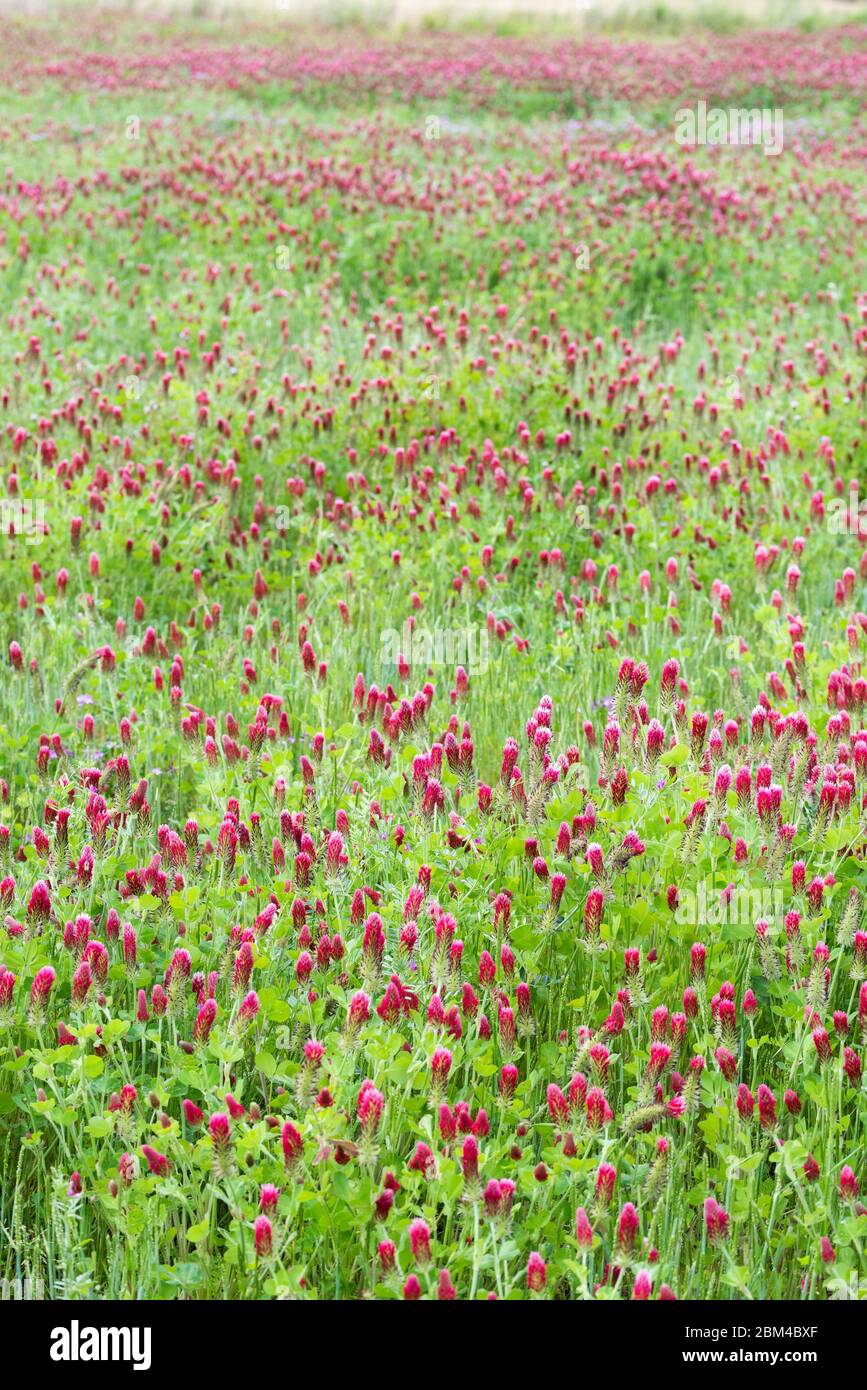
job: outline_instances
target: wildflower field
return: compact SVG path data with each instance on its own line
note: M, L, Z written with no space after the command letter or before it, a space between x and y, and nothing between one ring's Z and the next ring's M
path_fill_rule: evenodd
M867 1019L867 26L672 39L300 33L277 18L223 27L84 20L77 31L5 18L0 35L0 613L0 1279L29 1281L51 1299L835 1299L867 1297L867 1105L862 1085ZM680 140L678 112L767 113L780 140Z

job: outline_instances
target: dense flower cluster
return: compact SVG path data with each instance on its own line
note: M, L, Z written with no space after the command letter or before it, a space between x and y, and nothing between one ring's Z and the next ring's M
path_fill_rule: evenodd
M581 49L485 41L425 37L404 58L350 48L134 49L96 58L33 51L14 76L27 88L27 110L4 128L0 426L5 679L0 696L0 1149L13 1218L3 1260L99 1295L435 1298L838 1297L857 1288L864 1235L867 886L867 529L857 490L864 475L867 313L858 225L865 190L863 109L839 139L805 125L786 152L681 150L668 130L545 123L525 139L474 112L500 82L559 101ZM734 93L761 75L782 100L807 87L829 101L864 88L862 37L717 40L703 52L591 44L592 95L614 81L637 113L683 91ZM285 84L292 129L215 115L226 92ZM313 110L336 90L411 103L332 126ZM57 84L90 100L95 120L70 153L53 111ZM464 102L471 118L425 136L419 99ZM193 97L175 91L181 61L203 79ZM39 1234L50 1213L52 1258Z

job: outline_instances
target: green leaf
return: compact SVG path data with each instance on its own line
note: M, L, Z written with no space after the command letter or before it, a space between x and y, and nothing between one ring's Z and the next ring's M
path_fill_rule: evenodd
M255 1057L255 1066L269 1079L273 1078L276 1072L277 1066L276 1061L272 1054L265 1052L258 1052Z

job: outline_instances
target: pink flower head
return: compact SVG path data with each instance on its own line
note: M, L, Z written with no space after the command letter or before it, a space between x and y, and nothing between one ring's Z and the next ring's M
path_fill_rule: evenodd
M157 1176L166 1176L170 1170L170 1163L166 1156L162 1155L148 1144L142 1146L142 1152L148 1164L150 1171Z
M532 1293L542 1293L545 1288L547 1275L545 1263L540 1254L534 1251L529 1257L527 1268L527 1288Z
M215 1149L219 1152L225 1152L230 1146L231 1142L229 1117L224 1113L216 1113L209 1118L209 1133Z
M445 1048L436 1048L431 1059L431 1071L434 1090L440 1093L444 1090L452 1064L452 1054Z
M384 1095L369 1081L365 1081L360 1089L357 1104L357 1114L363 1133L370 1138L377 1132L384 1106Z
M812 1038L820 1065L824 1065L831 1060L832 1053L830 1041L827 1032L823 1027L819 1026L812 1032Z
M633 1204L627 1201L621 1210L618 1222L618 1246L622 1252L627 1253L633 1249L638 1228L638 1214Z
M593 1241L593 1232L592 1227L586 1212L583 1207L578 1207L576 1212L575 1231L577 1243L580 1249L591 1249Z
M276 1211L277 1206L280 1194L280 1189L271 1184L263 1184L260 1189L260 1202L259 1200L260 1211L264 1214Z
M273 1238L272 1223L264 1213L256 1218L254 1226L254 1241L257 1258L265 1260L272 1252Z
M49 886L44 880L38 880L34 885L29 898L27 911L30 918L36 921L47 921L51 914L51 906Z
M409 1235L412 1254L418 1265L423 1266L429 1263L431 1258L430 1243L430 1232L427 1223L420 1218L412 1221L409 1228Z
M597 1202L603 1206L607 1206L611 1203L617 1176L616 1169L610 1164L602 1163L598 1169L595 1184L595 1193Z
M708 1197L705 1201L704 1206L705 1222L708 1239L714 1244L725 1239L728 1233L729 1216L714 1197Z
M281 1133L281 1140L285 1167L289 1169L293 1168L303 1155L303 1141L298 1129L288 1120L283 1126Z
M860 1192L860 1185L853 1170L849 1165L845 1165L841 1170L839 1182L840 1194L844 1200L853 1200L859 1196Z
M560 1125L567 1124L569 1117L569 1104L560 1087L553 1083L549 1083L547 1090L547 1102L550 1116L554 1123Z
M207 999L198 1011L194 1031L194 1042L199 1045L203 1045L208 1039L217 1015L217 1005L215 999Z
M613 1120L613 1113L601 1088L593 1087L588 1090L586 1098L586 1116L588 1125L591 1130L596 1130L605 1126Z
M242 1001L238 1011L238 1019L239 1023L242 1027L251 1024L256 1018L260 1010L260 1002L258 996L255 991L249 991Z
M862 1064L859 1054L852 1048L848 1046L844 1048L843 1063L843 1069L851 1085L856 1088L861 1087L862 1073Z
M47 1010L50 994L56 979L56 974L52 967L46 965L38 970L34 978L31 990L31 1016L36 1023L43 1020Z
M511 1099L515 1092L519 1078L518 1069L514 1064L508 1063L502 1066L500 1081L500 1093L503 1099L507 1101Z
M72 983L72 999L74 1003L82 1004L86 1001L92 982L92 974L90 966L87 960L82 960L74 972Z
M16 980L16 976L10 971L0 967L0 1011L4 1012L11 1010L13 992Z
M760 1084L757 1093L757 1099L761 1128L769 1129L775 1127L777 1123L776 1100L774 1095L766 1085Z
M437 1298L440 1301L454 1301L457 1296L456 1291L448 1270L444 1269L440 1271L438 1279Z
M182 1107L187 1124L192 1127L196 1127L202 1124L204 1119L203 1111L189 1099L184 1099L182 1103Z
M350 1001L347 1020L347 1028L351 1035L357 1033L364 1024L371 1018L371 1001L368 995L360 991L353 995Z
M395 1269L397 1252L396 1247L392 1241L385 1240L380 1242L377 1248L377 1252L380 1264L380 1270L383 1275L388 1275Z

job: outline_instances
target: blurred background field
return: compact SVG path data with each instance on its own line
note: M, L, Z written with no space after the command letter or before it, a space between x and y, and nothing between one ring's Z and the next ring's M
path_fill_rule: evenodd
M379 32L421 29L481 31L503 36L532 37L546 31L566 35L577 33L632 33L665 37L695 30L726 34L745 27L798 28L807 31L828 25L865 23L867 7L862 0L724 0L712 4L705 0L447 0L311 0L176 0L114 0L94 6L79 0L0 0L0 15L25 20L43 19L50 23L87 13L89 29L95 17L104 16L107 30L113 30L127 18L175 22L181 30L191 23L199 30L213 25L225 34L238 28L296 25L305 28L358 28Z

